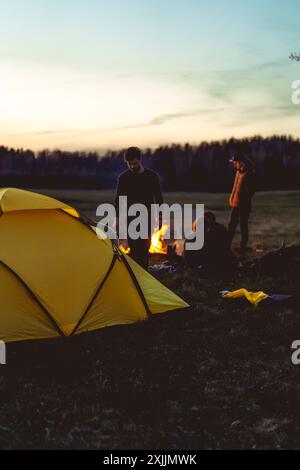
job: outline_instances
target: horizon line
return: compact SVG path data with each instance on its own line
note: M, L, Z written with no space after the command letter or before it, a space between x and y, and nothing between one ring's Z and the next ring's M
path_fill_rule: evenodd
M292 140L296 142L300 142L300 137L290 134L275 134L277 133L268 135L254 134L243 137L235 137L233 136L225 138L205 140L202 140L198 142L171 142L161 143L154 146L137 146L144 152L150 150L156 150L162 147L169 147L178 146L183 147L187 145L191 147L199 147L204 144L212 145L220 142L229 143L231 140L239 142L250 140L259 139L266 140L274 138L283 138L288 140ZM98 153L101 152L121 152L131 146L109 147L88 147L71 150L58 147L44 147L36 150L26 147L15 147L3 144L0 144L0 148L5 148L11 151L20 151L25 152L29 151L35 154L46 151L53 152L73 153L90 152ZM133 142L132 146L134 146Z

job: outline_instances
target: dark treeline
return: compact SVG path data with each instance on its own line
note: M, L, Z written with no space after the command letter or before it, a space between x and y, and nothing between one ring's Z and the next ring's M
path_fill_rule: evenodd
M188 144L180 145L161 146L153 150L149 149L144 151L144 165L160 173L164 191L211 191L216 192L229 191L232 183L233 171L228 162L229 156L238 151L252 158L256 166L257 190L286 189L300 189L300 140L284 136L275 136L268 138L256 136L251 138L206 142L193 146ZM103 155L93 152L69 152L57 150L45 150L35 153L29 150L7 148L2 146L0 150L0 186L10 186L40 188L90 188L109 189L115 187L118 174L125 170L122 151L110 151Z

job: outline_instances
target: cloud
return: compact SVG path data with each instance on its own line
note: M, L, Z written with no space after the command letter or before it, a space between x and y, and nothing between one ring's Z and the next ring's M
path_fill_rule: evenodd
M110 132L116 132L126 130L139 129L144 128L161 126L171 121L203 115L211 115L225 111L225 108L204 108L200 109L183 111L175 113L167 113L158 115L152 118L148 121L134 124L121 126L110 128L82 129L56 130L52 129L46 130L12 133L5 133L5 137L19 137L26 136L30 137L49 136L54 136L56 135L70 137L79 137Z
M111 128L85 129L56 130L46 130L25 132L13 133L5 133L5 135L10 137L29 136L57 135L65 135L67 136L76 135L80 136L94 134L104 132L112 132L122 130L142 128L146 127L162 125L171 120L178 119L191 116L196 114L196 112L183 112L179 113L162 114L157 116L147 122Z
M5 136L12 137L30 136L55 135L59 134L60 135L66 135L75 134L82 131L78 130L43 130L41 131L33 131L23 132L9 133L5 133Z
M199 113L197 112L199 111L187 111L185 112L171 113L161 114L152 118L150 121L143 123L133 125L118 127L111 129L112 131L130 129L148 127L155 126L159 126L164 124L172 120L179 119L192 116Z
M168 113L155 116L150 121L143 123L126 126L118 127L110 129L110 131L115 131L131 129L160 126L165 124L171 121L179 119L186 118L203 115L204 114L209 114L217 112L221 112L224 111L224 108L205 108L200 109L175 113Z

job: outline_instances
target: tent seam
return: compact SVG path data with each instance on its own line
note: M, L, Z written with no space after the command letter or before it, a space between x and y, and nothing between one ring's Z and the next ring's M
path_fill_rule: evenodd
M0 265L1 265L7 270L13 274L13 275L18 281L26 290L32 298L34 301L40 308L44 313L48 319L55 328L60 335L61 336L65 336L58 324L53 317L42 303L34 292L26 283L21 277L18 273L17 273L9 266L1 260L0 261Z
M127 260L125 255L118 249L119 254L121 255L121 259L122 259L133 282L137 290L141 300L145 308L148 319L150 319L153 315L149 307L142 289L132 269Z
M82 225L88 229L98 238L96 233L94 231L89 223L86 223L83 218L77 210L75 209L78 212L79 216L80 217L75 217L73 216L69 213L64 211L64 210L60 208L56 209L62 212L66 215L70 217L74 220L78 221Z
M118 258L116 254L117 253L114 253L110 266L104 277L101 281L94 294L91 300L83 314L74 328L70 335L71 337L76 332L83 321L88 315L93 304L104 285L108 279L113 269Z
M10 188L6 188L3 193L1 200L0 211L1 211L0 214L1 216L4 212L2 209L2 202L5 196Z

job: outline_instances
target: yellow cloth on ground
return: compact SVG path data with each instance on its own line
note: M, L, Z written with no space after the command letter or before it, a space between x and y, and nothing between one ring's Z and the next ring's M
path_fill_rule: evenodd
M270 296L262 291L261 291L253 293L244 288L241 288L241 289L231 292L226 293L223 297L226 298L240 298L244 297L255 306L257 305L263 300L269 297Z

